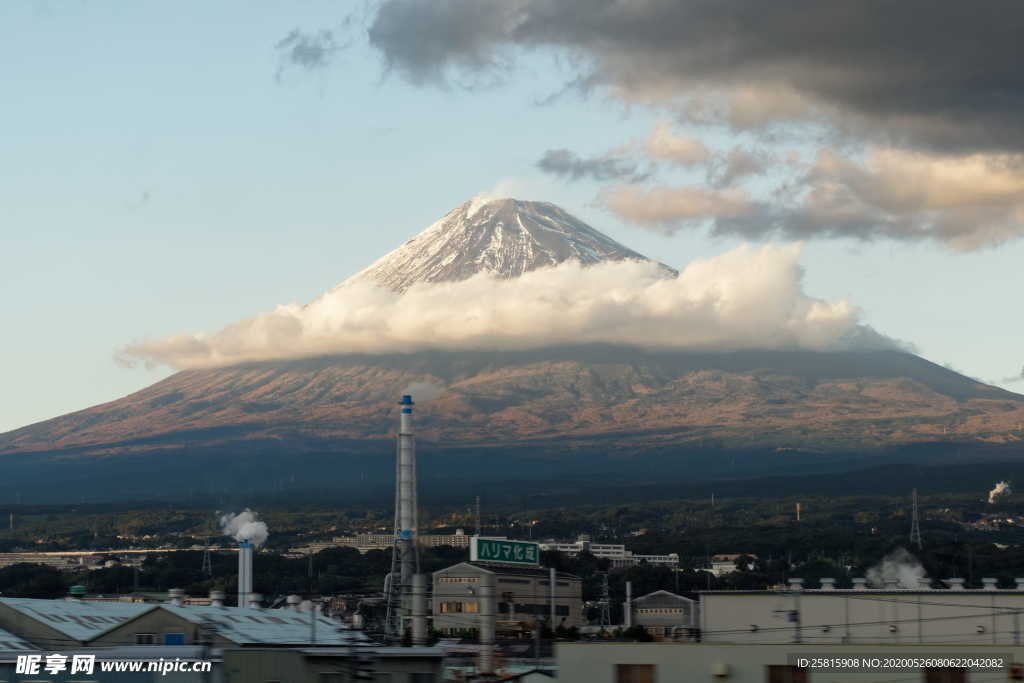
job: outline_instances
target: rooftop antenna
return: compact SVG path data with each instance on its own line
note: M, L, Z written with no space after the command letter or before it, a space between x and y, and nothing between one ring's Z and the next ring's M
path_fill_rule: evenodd
M910 536L910 543L917 546L920 551L923 547L921 534L919 520L919 516L918 497L916 488L912 490L912 522Z
M475 500L476 522L476 536L480 537L481 533L481 524L480 501L480 497L481 496L477 495Z

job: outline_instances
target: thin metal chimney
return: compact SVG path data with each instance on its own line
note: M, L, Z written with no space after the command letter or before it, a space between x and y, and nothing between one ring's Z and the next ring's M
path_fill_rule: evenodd
M626 598L624 608L624 625L627 629L632 626L632 585L631 581L626 581Z
M252 575L252 561L253 549L252 544L248 541L241 541L239 545L238 586L238 596L237 605L240 607L246 607L249 603L253 588Z
M479 628L480 646L479 669L480 674L487 676L493 673L494 669L495 619L495 598L496 582L494 573L488 572L481 576L479 592L480 604L480 613Z

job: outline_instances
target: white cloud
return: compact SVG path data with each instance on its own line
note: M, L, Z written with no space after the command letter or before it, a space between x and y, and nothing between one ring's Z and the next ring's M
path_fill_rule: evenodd
M660 121L645 142L647 154L653 159L662 160L685 166L703 164L711 159L712 153L702 141L696 138L674 134L669 123L665 121Z
M757 248L745 246L711 259L693 261L674 279L655 263L634 261L605 263L585 268L574 262L528 273L514 280L499 280L482 274L460 282L415 286L402 295L365 283L338 288L306 306L288 305L229 326L214 334L188 334L130 344L121 351L121 357L183 368L213 367L245 362L348 353L397 353L433 349L523 349L565 344L610 343L656 348L716 350L757 349L804 349L823 350L894 346L859 321L859 311L847 301L826 302L803 293L800 245L768 246Z

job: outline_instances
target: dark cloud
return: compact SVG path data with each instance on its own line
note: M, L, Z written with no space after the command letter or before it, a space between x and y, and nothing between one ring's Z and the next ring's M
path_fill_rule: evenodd
M638 172L637 164L617 156L612 155L584 158L568 149L556 149L547 151L536 165L542 171L571 180L586 178L602 181L629 179L636 182L647 176Z
M738 126L756 126L779 119L826 118L841 129L891 144L908 144L946 151L1024 149L1024 39L1024 3L1019 0L983 0L977 3L927 0L869 0L823 2L819 0L645 0L641 2L603 0L383 0L369 28L369 42L381 52L390 68L415 83L442 83L455 76L503 68L518 50L549 46L565 51L580 63L579 87L610 86L623 98L666 103L691 95L698 110L709 88L725 93L725 121Z
M708 174L708 182L716 187L727 187L744 178L763 174L768 171L772 160L769 154L761 150L749 150L742 147L735 147L727 153L716 158L709 167Z
M325 68L329 66L334 56L343 47L337 42L333 31L325 29L315 32L304 32L298 29L293 29L287 36L278 42L275 46L282 56L283 61L282 70L285 65L299 67L308 70L316 70Z

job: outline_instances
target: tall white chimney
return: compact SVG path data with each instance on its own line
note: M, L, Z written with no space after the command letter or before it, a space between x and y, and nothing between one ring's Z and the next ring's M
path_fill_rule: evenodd
M238 607L247 607L253 590L252 563L253 548L251 543L247 541L241 541L239 545L238 593L238 599L237 603Z
M406 622L412 615L412 587L413 577L418 570L416 474L415 443L412 420L414 403L411 395L402 395L400 403L400 421L398 433L398 448L396 468L396 492L395 533L391 580L387 585L387 617L388 631L397 636L403 631Z

